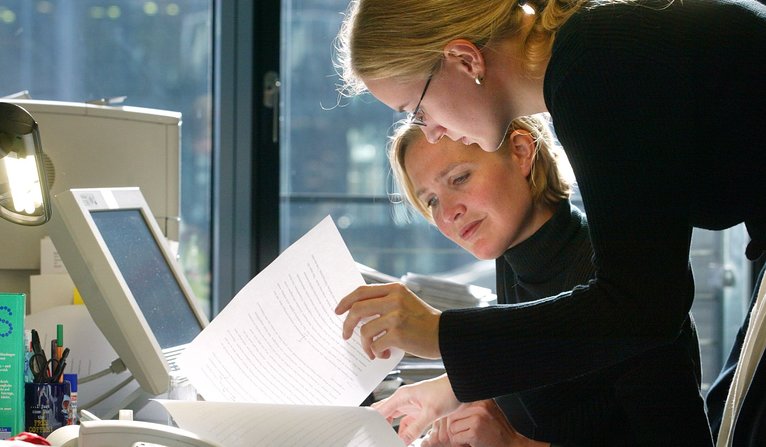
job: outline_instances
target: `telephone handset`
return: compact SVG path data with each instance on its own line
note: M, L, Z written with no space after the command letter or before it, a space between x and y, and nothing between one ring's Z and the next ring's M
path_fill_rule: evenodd
M125 420L94 420L90 421L81 421L80 425L65 426L55 431L48 436L47 440L53 447L132 447L144 445L172 447L222 447L221 445L201 438L192 432L175 427L146 422Z

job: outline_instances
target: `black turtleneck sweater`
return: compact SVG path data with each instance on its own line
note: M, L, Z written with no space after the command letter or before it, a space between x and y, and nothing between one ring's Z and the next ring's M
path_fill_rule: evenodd
M656 445L654 436L672 427L685 434L690 425L706 434L706 418L700 407L699 384L699 367L695 376L685 375L686 362L698 362L697 337L690 319L685 325L676 350L653 350L639 357L563 382L496 398L498 404L516 430L530 438L568 446L599 446ZM549 221L528 239L506 251L502 257L496 260L498 304L514 304L525 303L571 289L592 279L595 271L592 261L593 252L588 235L588 224L582 212L567 201L562 201ZM658 377L667 377L662 385L653 381ZM660 440L669 440L662 434Z
M668 349L681 333L694 297L694 283L688 255L693 227L719 230L744 222L753 240L748 253L753 256L766 246L766 195L762 184L766 167L766 140L762 131L766 109L766 7L752 0L639 0L626 2L594 1L579 9L557 32L544 79L544 100L579 183L594 251L595 278L586 285L530 304L449 310L440 315L439 348L455 394L462 401L478 400L561 382L655 349ZM711 438L697 446L713 445Z

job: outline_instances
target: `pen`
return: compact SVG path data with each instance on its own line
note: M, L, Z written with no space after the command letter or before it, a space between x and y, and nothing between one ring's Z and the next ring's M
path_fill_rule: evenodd
M58 360L57 353L58 352L56 339L51 339L50 344L50 359L56 361ZM53 369L51 364L51 368L50 372L52 375L52 369Z
M65 348L63 351L61 356L56 364L55 370L52 374L52 382L56 382L63 383L63 375L64 369L66 365L66 360L70 352L69 348Z

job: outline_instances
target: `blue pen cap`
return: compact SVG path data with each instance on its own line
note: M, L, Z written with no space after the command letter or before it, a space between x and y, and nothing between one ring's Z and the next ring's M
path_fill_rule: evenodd
M76 393L78 388L77 383L77 374L71 373L66 373L68 374L63 374L63 380L69 382L70 384L70 392Z

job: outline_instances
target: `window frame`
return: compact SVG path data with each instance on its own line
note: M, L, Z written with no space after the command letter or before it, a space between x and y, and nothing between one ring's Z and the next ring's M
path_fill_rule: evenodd
M214 83L213 158L213 207L212 226L213 230L212 279L212 312L216 315L250 279L279 255L278 237L279 225L279 147L272 137L274 110L264 107L262 83L267 72L279 72L280 30L280 2L276 0L264 0L256 2L245 0L223 1L215 1L213 76Z

